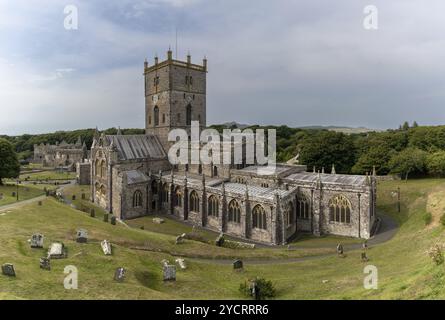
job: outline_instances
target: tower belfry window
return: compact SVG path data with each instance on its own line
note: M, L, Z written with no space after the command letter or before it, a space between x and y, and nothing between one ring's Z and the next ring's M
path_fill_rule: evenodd
M159 110L158 106L155 106L154 111L154 125L157 126L159 125Z

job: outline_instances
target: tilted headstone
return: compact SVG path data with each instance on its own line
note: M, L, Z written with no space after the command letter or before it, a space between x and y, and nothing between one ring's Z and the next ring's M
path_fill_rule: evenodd
M14 265L9 263L8 263L2 265L2 274L7 276L14 277L16 276L15 269L14 270Z
M51 270L50 261L50 259L45 257L41 257L43 258L40 258L40 268L46 270Z
M53 259L62 259L67 257L67 251L63 243L52 243L48 251L48 258Z
M225 240L224 235L222 232L217 238L215 241L215 245L219 247L223 246Z
M33 234L30 240L31 249L32 248L43 248L44 238L45 237L41 234Z
M42 206L42 201L38 201L38 205L41 206Z
M124 281L125 277L126 271L123 267L120 267L116 269L114 277L114 280L117 281L121 282Z
M153 218L153 223L157 224L161 224L165 223L165 220L161 218Z
M101 246L104 254L107 255L111 255L112 253L112 248L111 244L108 240L104 240L101 242Z
M184 242L186 235L184 232L183 234L176 237L176 242L174 243L178 245L179 244L185 243Z
M243 268L243 262L240 260L235 260L233 263L233 269L235 270L239 270Z
M166 281L175 281L176 279L176 266L174 265L164 265L163 268L163 280Z
M187 268L187 266L184 259L180 258L179 258L175 260L178 264L182 270L186 270Z
M110 220L110 222L112 225L116 225L116 217L114 216L112 216Z
M86 243L88 239L88 235L87 231L83 229L80 229L77 231L76 240L79 243Z

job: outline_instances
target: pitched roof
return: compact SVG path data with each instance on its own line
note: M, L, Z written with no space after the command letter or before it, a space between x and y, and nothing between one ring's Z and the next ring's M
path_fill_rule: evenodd
M127 179L127 184L129 185L143 183L150 181L149 177L142 172L137 170L126 171Z
M322 183L331 184L345 185L360 186L366 185L367 181L366 180L366 176L360 175L353 175L331 174L320 174L321 181ZM295 182L305 182L314 183L317 181L318 173L313 173L306 172L302 173L298 173L292 174L285 178Z
M112 144L116 147L118 154L120 160L148 159L161 159L166 158L166 154L159 140L156 136L152 135L107 135L105 137L108 143L108 144Z

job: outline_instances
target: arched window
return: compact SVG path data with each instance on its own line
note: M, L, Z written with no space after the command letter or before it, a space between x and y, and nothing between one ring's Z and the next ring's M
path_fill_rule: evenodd
M174 202L174 206L177 207L182 207L182 200L183 198L182 193L180 187L177 187L175 190Z
M155 106L154 109L154 116L153 114L154 121L154 125L157 126L159 125L159 110L158 106Z
M162 193L161 198L162 196L162 202L164 203L168 203L168 199L169 189L167 183L164 183L163 187L162 188Z
M301 194L298 196L297 203L297 217L300 219L309 219L310 217L310 206L309 201L306 197L305 195Z
M95 165L95 172L97 177L100 177L101 175L101 161L98 159L97 158Z
M258 205L254 207L252 211L253 228L264 229L262 230L267 230L267 223L266 221L267 217L264 208L260 205Z
M293 224L295 220L294 215L294 206L292 202L289 202L285 209L285 223L286 223L288 227L292 225Z
M100 176L102 177L106 177L106 170L107 172L106 164L105 160L102 160L101 165L101 172Z
M152 181L152 182L151 186L152 192L153 195L157 195L158 193L158 185L156 181Z
M214 166L213 169L213 176L216 177L218 176L218 170L217 166Z
M190 103L188 106L187 104L186 111L186 125L190 126L191 125L192 117L192 107Z
M346 197L342 195L340 195L333 197L329 202L329 218L331 222L347 223L348 225L351 221L351 203Z
M228 221L231 222L240 223L241 211L240 207L237 201L236 200L232 200L229 204L229 210Z
M219 202L217 197L212 195L212 196L209 197L208 202L208 216L217 217L219 216Z
M143 196L141 191L138 190L134 192L133 197L133 208L138 208L142 207L143 203Z
M190 196L190 211L199 213L199 198L196 192L194 191L193 190Z

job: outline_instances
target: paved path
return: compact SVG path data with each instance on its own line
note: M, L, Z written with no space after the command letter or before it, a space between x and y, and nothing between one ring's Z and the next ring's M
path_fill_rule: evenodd
M379 230L375 236L367 241L369 248L386 242L392 239L398 230L398 224L391 217L380 214L381 222ZM243 263L246 265L255 265L278 264L282 264L300 262L318 259L320 259L337 255L335 251L336 247L332 247L333 253L329 253L320 255L295 258L273 259L243 259ZM207 263L228 265L233 263L234 259L224 259L188 258L188 260ZM343 245L347 257L349 251L362 249L362 243L355 243L353 244L347 244ZM311 246L311 248L331 248L332 246L323 245L318 247ZM297 251L298 249L292 249Z
M43 195L41 196L40 196L26 200L16 202L2 206L0 206L0 212L3 211L12 209L25 205L31 204L36 202L45 200L47 196Z

